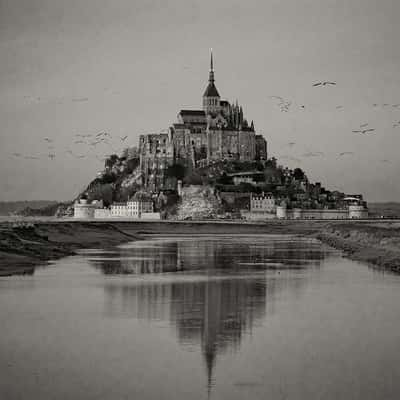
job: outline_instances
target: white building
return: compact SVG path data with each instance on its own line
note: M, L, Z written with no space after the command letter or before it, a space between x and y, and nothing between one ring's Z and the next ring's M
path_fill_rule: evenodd
M79 219L87 219L94 218L95 216L95 211L98 209L103 207L103 202L101 201L94 200L94 201L90 203L85 199L80 199L75 202L74 207L74 218Z
M368 208L364 205L360 204L358 205L354 204L342 209L299 209L301 208L287 209L285 204L277 207L276 212L276 217L279 219L326 219L330 220L343 219L359 219L368 218Z
M111 217L126 217L128 216L127 207L126 203L122 203L116 202L118 203L113 203L110 208L111 213Z
M109 213L103 210L95 213L95 218L126 218L160 220L160 213L154 211L154 205L152 200L146 199L142 197L142 199L134 198L125 203L118 202L111 205Z
M95 209L94 216L95 219L103 219L110 218L111 216L111 210L108 208L98 208L100 209Z
M255 195L251 192L250 199L250 212L261 213L275 213L276 211L276 201L275 197L271 194L266 194L262 193L261 195Z

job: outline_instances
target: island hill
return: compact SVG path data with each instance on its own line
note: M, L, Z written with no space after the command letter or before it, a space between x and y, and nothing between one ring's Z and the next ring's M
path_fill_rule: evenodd
M202 110L182 110L178 113L177 120L165 133L140 135L138 147L126 148L121 155L113 155L106 159L104 168L79 196L74 206L74 217L79 218L113 218L117 217L155 219L194 219L243 218L251 220L261 220L275 218L338 219L363 218L368 215L366 205L361 195L349 195L336 191L328 191L319 183L310 183L305 173L299 168L292 170L277 164L277 160L267 155L267 142L263 136L256 133L253 121L249 123L244 114L242 106L221 99L215 84L213 62L211 53L209 80L202 98Z

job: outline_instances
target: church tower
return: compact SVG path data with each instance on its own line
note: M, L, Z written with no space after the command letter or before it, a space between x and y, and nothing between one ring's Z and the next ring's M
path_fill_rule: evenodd
M211 51L210 69L209 76L209 82L207 87L203 95L203 110L205 111L206 115L210 114L215 115L219 113L221 109L220 102L220 97L217 89L214 83L213 57L212 50Z

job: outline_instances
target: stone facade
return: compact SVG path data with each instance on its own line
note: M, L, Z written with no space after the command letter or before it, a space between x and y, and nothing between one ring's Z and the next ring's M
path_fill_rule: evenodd
M141 135L139 144L140 164L143 180L143 184L150 188L163 186L164 174L167 167L172 164L178 162L191 167L203 166L215 161L227 159L247 161L267 158L267 143L263 136L256 134L253 122L249 123L244 116L243 108L237 103L233 104L221 99L215 84L212 55L209 76L209 81L202 100L203 110L182 110L178 113L177 121L169 128L168 133Z
M278 206L276 210L276 217L279 219L326 219L330 220L335 219L357 219L368 218L368 209L364 206L360 205L360 206L351 205L347 208L341 209L299 209L301 208L288 209L284 206Z
M113 203L111 206L111 217L118 217L145 218L146 214L150 213L151 215L154 211L153 202L151 201L130 200L126 203Z
M250 211L254 213L263 213L275 214L276 212L276 201L275 197L269 194L264 194L258 195L251 194L250 199Z
M85 199L82 198L75 202L74 207L74 218L79 219L90 219L95 217L95 211L98 209L103 207L103 205L102 201L96 201L96 200L90 203Z

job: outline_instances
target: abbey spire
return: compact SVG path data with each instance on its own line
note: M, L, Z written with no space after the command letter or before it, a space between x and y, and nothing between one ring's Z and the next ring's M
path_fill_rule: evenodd
M209 81L210 83L214 83L214 78L213 61L213 57L212 48L211 50L211 55L210 64Z
M216 87L214 83L215 81L214 77L213 58L213 54L211 49L210 67L209 76L209 82L205 91L203 95L203 109L206 114L217 114L220 110L220 96Z

